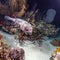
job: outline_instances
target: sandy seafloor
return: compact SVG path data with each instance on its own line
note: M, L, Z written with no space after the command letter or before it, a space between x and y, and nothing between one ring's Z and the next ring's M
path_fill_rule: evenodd
M55 51L56 47L50 44L50 41L54 39L51 38L50 40L48 37L45 37L45 41L43 41L43 43L39 45L38 44L36 41L33 45L32 42L27 40L28 41L25 41L24 45L20 46L20 45L18 41L18 39L17 41L14 37L14 35L10 35L4 32L0 31L1 34L2 32L3 38L7 40L9 46L12 47L19 47L24 49L25 53L25 60L50 60L51 54L53 51L54 49Z

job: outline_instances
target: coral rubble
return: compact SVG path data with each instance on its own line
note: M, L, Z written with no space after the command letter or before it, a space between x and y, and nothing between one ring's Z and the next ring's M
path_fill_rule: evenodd
M24 60L24 50L21 48L14 48L12 49L11 47L10 49L6 41L4 40L2 35L0 33L0 60Z

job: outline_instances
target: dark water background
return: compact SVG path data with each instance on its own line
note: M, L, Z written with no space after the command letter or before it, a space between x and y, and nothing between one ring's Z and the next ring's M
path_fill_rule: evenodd
M35 6L33 5L37 3L37 7L41 12L45 11L45 12L49 9L55 9L56 11L56 15L54 21L51 23L54 24L58 27L60 27L60 0L28 0L29 5L30 3L30 8L29 6L30 10L32 6Z
M37 4L37 8L38 8L40 12L46 11L45 12L49 9L55 9L56 11L56 15L54 21L51 23L56 25L56 27L60 27L60 0L27 0L27 2L29 5L28 11L29 10L35 5L33 4ZM7 3L5 2L9 0L0 0L0 2L4 3L2 4ZM4 16L0 15L0 19Z

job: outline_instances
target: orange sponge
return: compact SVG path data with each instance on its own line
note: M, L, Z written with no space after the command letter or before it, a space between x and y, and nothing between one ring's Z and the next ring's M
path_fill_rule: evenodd
M60 52L60 47L57 47L56 52Z

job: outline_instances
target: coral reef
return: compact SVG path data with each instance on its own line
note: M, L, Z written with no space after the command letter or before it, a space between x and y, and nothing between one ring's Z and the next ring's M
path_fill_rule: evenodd
M11 47L10 49L6 41L7 40L4 40L2 35L0 33L0 60L24 60L24 50L21 48L14 48L12 49Z
M0 14L5 15L14 15L18 17L22 17L24 14L26 10L26 0L6 0L6 2L4 4L0 2Z

